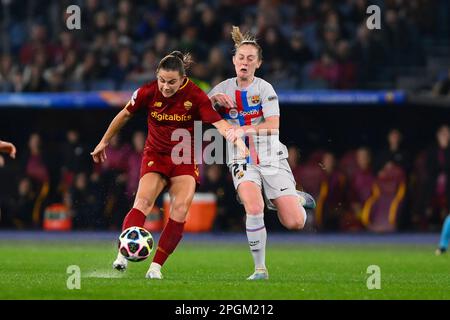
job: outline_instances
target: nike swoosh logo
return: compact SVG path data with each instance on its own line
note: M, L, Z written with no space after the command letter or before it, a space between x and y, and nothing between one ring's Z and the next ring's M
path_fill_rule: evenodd
M289 188L284 188L280 189L280 191L284 191L288 189Z

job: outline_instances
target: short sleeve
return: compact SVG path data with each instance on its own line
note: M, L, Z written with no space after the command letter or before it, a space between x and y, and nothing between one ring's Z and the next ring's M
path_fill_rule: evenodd
M134 91L134 92L128 104L127 105L127 109L130 113L134 113L143 108L146 106L146 100L147 102L150 97L151 93L151 90L149 90L148 86L144 86Z
M263 82L261 86L261 93L262 109L264 117L265 118L272 116L280 116L278 97L276 93L271 84L267 83L268 82Z

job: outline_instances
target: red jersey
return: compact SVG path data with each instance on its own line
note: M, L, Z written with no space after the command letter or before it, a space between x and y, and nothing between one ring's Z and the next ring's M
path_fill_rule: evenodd
M157 80L151 82L141 87L135 91L127 107L128 112L134 113L138 110L144 108L148 110L148 133L145 147L145 151L155 152L163 154L170 155L174 146L180 143L181 140L172 139L172 133L177 129L183 128L189 131L191 139L191 155L194 156L194 120L200 120L207 123L213 123L223 119L213 108L211 102L206 94L200 88L187 78L185 82L173 96L167 98L162 95L158 88Z

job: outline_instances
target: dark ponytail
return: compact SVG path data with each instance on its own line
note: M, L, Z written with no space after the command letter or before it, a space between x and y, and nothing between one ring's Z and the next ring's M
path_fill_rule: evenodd
M185 76L187 71L193 63L191 56L189 53L184 54L179 51L173 51L168 55L161 60L156 71L158 73L160 69L172 71L178 71L181 76Z

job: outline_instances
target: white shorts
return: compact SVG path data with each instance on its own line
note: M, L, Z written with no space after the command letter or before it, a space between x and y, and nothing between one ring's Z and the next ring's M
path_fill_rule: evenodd
M235 188L237 190L239 184L245 181L251 181L257 184L264 191L265 200L271 200L282 196L291 195L297 196L296 183L289 165L286 159L282 159L277 162L266 165L245 164L235 163L229 165L229 169L232 175Z

